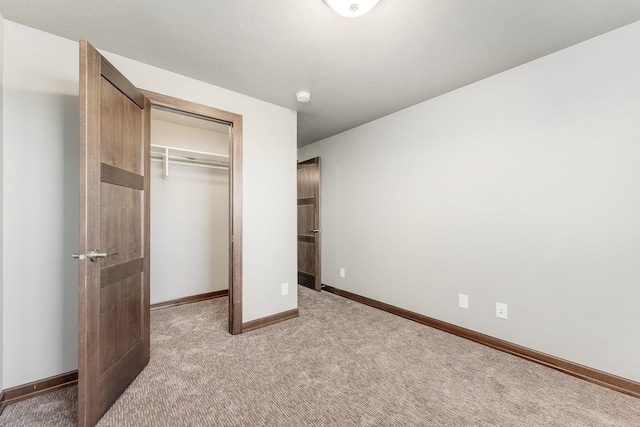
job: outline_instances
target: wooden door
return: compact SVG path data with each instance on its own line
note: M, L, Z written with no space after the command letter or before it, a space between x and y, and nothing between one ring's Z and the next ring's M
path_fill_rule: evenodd
M320 218L320 158L314 158L297 164L297 189L298 253L298 283L318 291L321 291L321 266L320 249L321 241Z
M149 153L150 105L148 99L125 78L86 41L80 41L80 116L79 191L80 206L79 225L79 251L88 257L79 262L79 346L78 379L78 426L94 426L149 361L150 349L149 304ZM92 250L98 254L91 259Z

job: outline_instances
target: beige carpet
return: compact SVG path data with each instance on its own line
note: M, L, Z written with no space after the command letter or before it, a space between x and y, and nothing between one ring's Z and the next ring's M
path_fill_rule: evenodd
M98 426L491 426L640 426L640 400L612 391L468 341L336 296L300 288L300 318L234 337L226 333L227 299L221 299L152 311L152 355L150 364L102 419ZM74 426L76 389L71 388L7 407L0 419L0 426Z

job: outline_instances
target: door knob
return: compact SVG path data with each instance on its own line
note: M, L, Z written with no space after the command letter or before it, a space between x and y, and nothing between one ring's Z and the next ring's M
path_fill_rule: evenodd
M92 250L92 251L85 255L86 254L77 254L77 253L72 255L72 258L80 260L84 260L84 259L88 258L93 262L97 262L100 258L105 258L109 255L114 255L118 253L116 253L110 254L98 252L97 250Z
M95 262L102 258L106 258L107 254L98 252L95 249L88 254L87 255L92 262Z
M311 230L313 233L318 233L322 231L321 229L315 229Z

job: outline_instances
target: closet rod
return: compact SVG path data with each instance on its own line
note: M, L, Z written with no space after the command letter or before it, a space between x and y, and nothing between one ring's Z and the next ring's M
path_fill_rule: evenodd
M223 164L213 164L197 162L189 161L174 160L170 160L170 163L178 165L183 165L197 167L216 169L221 169L228 170L230 166ZM150 160L153 162L160 163L160 162L164 163L164 159L162 156L158 156L152 155Z
M212 160L200 159L194 157L188 156L172 155L168 155L169 161L176 163L191 164L208 165L213 166L224 167L228 168L229 164L225 162L216 160ZM163 154L157 153L151 153L151 158L155 159L164 160L167 156Z
M194 155L189 157L217 157L227 159L229 158L229 155L196 150L188 149L177 147L161 145L151 144L152 153L164 154L167 150L172 151L192 154ZM152 150L156 149L156 151Z
M222 154L194 150L160 145L151 144L151 157L155 159L159 159L164 162L164 177L169 177L169 162L188 165L199 166L204 166L214 168L229 168L229 156Z

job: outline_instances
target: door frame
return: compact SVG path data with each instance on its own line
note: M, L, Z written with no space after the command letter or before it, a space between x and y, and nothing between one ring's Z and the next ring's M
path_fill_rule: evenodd
M230 223L229 232L229 328L229 333L235 335L242 333L242 209L242 156L243 138L242 115L157 93L145 90L140 91L149 99L152 108L167 110L172 112L230 125L230 140L229 154L230 158L229 173L230 182L229 187L229 219Z

